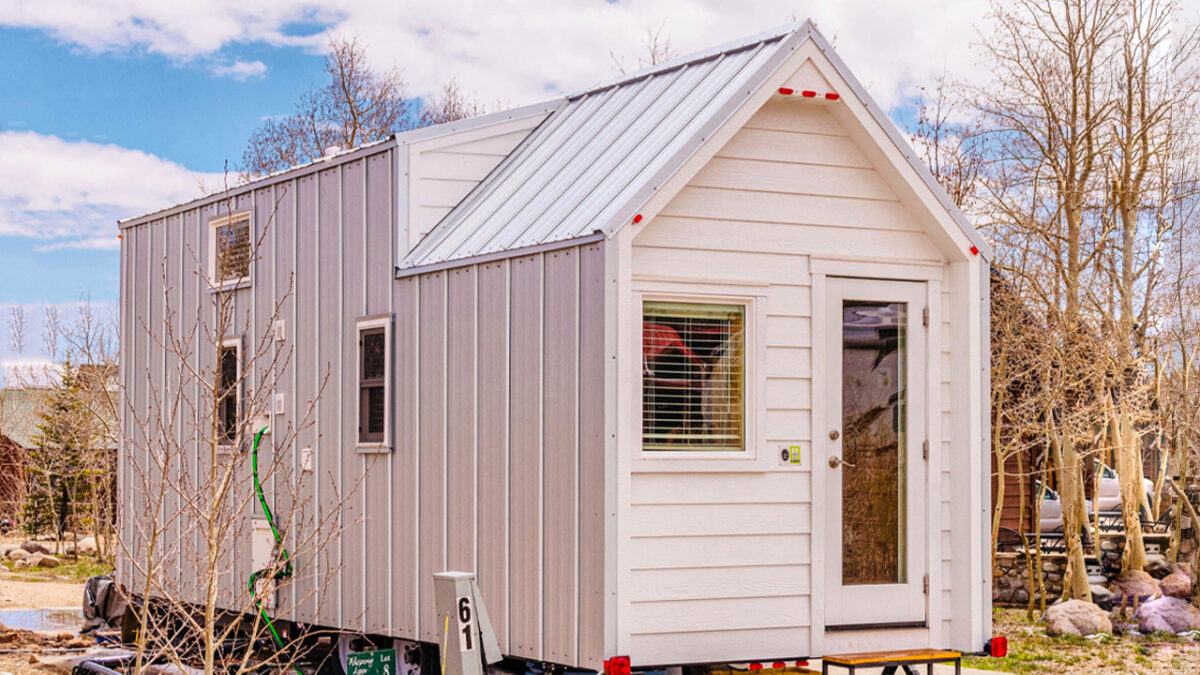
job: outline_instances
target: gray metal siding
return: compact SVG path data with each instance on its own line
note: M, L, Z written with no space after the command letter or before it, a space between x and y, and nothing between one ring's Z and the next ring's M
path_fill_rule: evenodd
M578 432L577 428L578 398L578 249L565 249L545 254L544 366L543 379L545 389L543 445L544 536L543 561L545 587L554 591L543 593L543 619L544 651L550 661L573 664L576 651L576 616L577 548Z
M392 265L399 202L396 148L385 149L235 195L233 209L253 208L256 236L264 232L250 287L231 292L246 357L261 349L264 355L246 388L284 394L283 412L270 418L281 433L303 423L310 405L316 408L291 448L276 447L270 435L260 452L264 468L283 462L264 485L289 541L297 573L275 612L282 618L440 643L443 635L433 618L432 573L450 569L475 570L506 654L596 668L602 658L603 620L596 599L603 599L603 398L604 246L598 243L395 280ZM177 363L153 341L165 338L164 318L178 334L200 319L212 326L214 294L202 286L192 264L208 260L208 221L225 212L224 202L207 202L126 228L122 238L122 374L129 408L123 423L130 436L120 470L121 489L131 505L120 525L137 548L142 481L155 481L144 454L146 434L132 417L171 422L151 405L164 393L185 385L194 400L202 385L181 381ZM362 452L357 448L357 318L391 313L392 346L390 451ZM244 582L253 565L249 511L225 545L222 602L231 607L244 602ZM193 368L214 369L217 355L202 329L186 338ZM184 563L169 571L190 601L200 601L195 570ZM191 481L208 469L206 449L184 454ZM177 544L181 561L202 553L200 536L193 531ZM286 337L281 343L270 337L276 302ZM131 559L121 564L122 582L139 589ZM300 473L300 453L313 447L313 471ZM252 498L247 474L234 487L246 504ZM186 411L193 425L204 413ZM174 525L169 541L184 532ZM176 425L177 442L187 434Z
M435 613L432 574L446 570L445 550L446 433L446 321L445 272L422 277L419 282L418 332L419 348L418 378L419 386L419 463L417 489L420 495L419 512L418 568L419 618L421 640L440 642L442 630L431 620Z
M509 642L512 655L535 659L541 652L541 534L542 530L541 489L542 354L543 282L542 256L516 258L511 261L510 372L510 494Z

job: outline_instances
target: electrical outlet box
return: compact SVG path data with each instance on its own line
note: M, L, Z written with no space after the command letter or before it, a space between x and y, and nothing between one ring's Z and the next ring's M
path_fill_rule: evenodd
M274 396L274 412L276 415L280 415L284 414L286 409L285 404L285 394L281 393L276 393Z
M300 457L301 472L311 472L313 469L312 447L306 447L301 450Z
M286 339L285 330L285 322L282 320L278 320L274 322L272 327L274 339L277 341L283 341Z

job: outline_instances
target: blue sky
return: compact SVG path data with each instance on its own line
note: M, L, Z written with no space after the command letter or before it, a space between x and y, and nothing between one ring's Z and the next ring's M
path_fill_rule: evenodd
M236 169L246 138L265 116L288 114L301 92L324 81L322 50L331 36L358 36L376 68L400 67L414 97L431 95L452 78L491 108L526 104L613 77L613 57L640 53L647 30L661 28L680 53L698 50L808 17L814 19L877 99L902 117L916 87L954 63L958 74L970 67L969 44L986 10L983 1L931 0L922 4L896 0L750 0L733 4L718 0L503 0L448 2L441 0L213 0L165 3L154 0L0 0L0 361L47 357L34 334L18 355L7 338L12 306L24 307L29 331L36 331L45 306L61 307L64 317L82 296L101 306L116 307L118 258L115 221L200 196L203 186L218 188L226 161Z

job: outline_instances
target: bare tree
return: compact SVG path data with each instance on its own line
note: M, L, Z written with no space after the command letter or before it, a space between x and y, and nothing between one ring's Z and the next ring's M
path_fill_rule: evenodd
M297 403L297 414L284 425L271 416L273 394L291 361L292 348L268 331L252 332L252 314L235 300L236 293L209 274L197 251L189 249L185 268L199 278L205 302L193 321L185 321L171 301L176 276L163 259L159 293L164 312L157 322L141 316L137 332L165 356L161 379L142 374L146 401L125 400L124 456L129 463L119 543L130 574L138 623L136 669L157 661L214 674L290 671L311 647L313 635L297 623L287 635L276 630L266 611L287 616L314 616L329 594L322 590L341 573L326 549L355 518L351 498L362 477L347 477L350 486L341 490L333 474L315 477L297 458L302 435L313 433L315 409L329 374L323 376L312 399ZM249 250L219 249L215 269L253 265L271 221L248 242ZM247 561L255 519L267 521L278 536L266 560ZM265 325L273 325L293 295L294 279L270 303ZM250 645L271 644L269 649L250 648L231 658L220 650L236 637ZM247 335L238 355L223 351L230 335ZM321 505L314 503L313 480L321 482ZM232 212L232 198L224 205Z
M451 79L443 88L439 95L421 109L418 125L422 127L441 124L484 114L488 111L476 96L463 93L455 80Z
M24 308L20 305L14 305L11 310L9 325L9 329L10 345L13 352L20 353L23 351L24 343Z
M409 96L406 82L399 70L395 68L380 72L370 66L365 46L355 37L330 40L325 66L330 81L324 87L309 91L297 102L295 112L287 117L267 119L252 134L243 155L242 170L250 177L259 176L318 159L331 147L346 149L383 139L397 132L412 128L415 124L416 104Z
M673 45L670 34L664 34L665 26L665 21L657 29L647 28L642 40L643 51L632 56L636 67L627 68L626 57L619 57L614 52L610 52L610 56L617 71L622 74L657 65L678 57L680 53Z

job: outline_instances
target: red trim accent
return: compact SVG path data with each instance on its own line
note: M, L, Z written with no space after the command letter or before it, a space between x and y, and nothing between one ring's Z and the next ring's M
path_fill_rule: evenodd
M792 88L780 87L778 91L780 95L791 95L795 92Z
M815 91L808 90L805 90L803 91L802 92L802 96L810 98L817 96Z
M977 255L979 254L979 250L977 246L972 245L969 250L972 255Z
M840 94L830 92L825 94L825 98L832 101L840 98Z
M636 223L640 223L643 218L644 217L640 214L636 214L631 222Z

